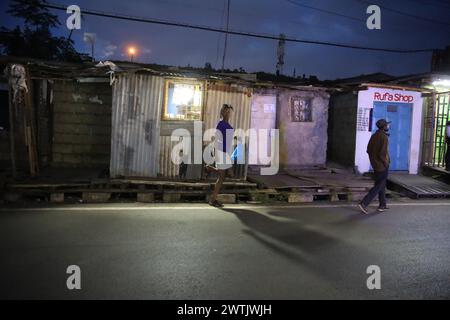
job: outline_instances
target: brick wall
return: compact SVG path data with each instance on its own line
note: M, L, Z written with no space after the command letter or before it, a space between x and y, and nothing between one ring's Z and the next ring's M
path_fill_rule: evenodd
M109 167L111 143L111 124L112 90L109 83L78 83L74 81L55 81L53 88L53 131L52 166L77 167Z

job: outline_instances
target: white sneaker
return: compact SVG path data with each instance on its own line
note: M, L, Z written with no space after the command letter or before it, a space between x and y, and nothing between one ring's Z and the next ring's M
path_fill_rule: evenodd
M364 214L368 214L369 213L367 209L366 210L366 206L365 208L361 203L359 204L358 205L359 208Z

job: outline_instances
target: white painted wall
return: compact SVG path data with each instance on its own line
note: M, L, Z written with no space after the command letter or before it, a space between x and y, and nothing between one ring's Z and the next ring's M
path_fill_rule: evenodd
M250 128L255 129L268 129L266 138L268 143L262 145L267 145L267 150L259 151L258 146L258 142L261 137L250 136L249 143L249 165L257 165L261 164L260 160L258 156L258 152L263 152L264 155L271 155L270 133L270 129L275 129L276 123L276 102L277 98L276 95L265 95L254 93L252 97L251 108L251 121Z
M388 100L377 100L375 94L378 93L378 98L381 96L387 98L388 94L394 96L394 95L411 96L413 101L409 103L413 103L410 150L409 169L409 174L417 174L419 169L420 154L421 146L422 115L423 107L423 99L420 92L412 91L388 89L368 87L368 90L360 91L358 95L358 111L365 108L372 109L374 101L390 101ZM372 133L368 131L358 131L358 127L357 125L356 140L355 165L358 172L362 173L370 171L370 163L368 155L366 151L368 143ZM391 102L403 102L393 100ZM367 113L367 117L369 117L369 113Z

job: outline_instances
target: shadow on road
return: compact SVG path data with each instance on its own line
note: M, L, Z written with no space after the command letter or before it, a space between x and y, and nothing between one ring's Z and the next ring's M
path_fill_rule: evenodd
M356 225L363 221L368 220L380 214L376 213L363 214L357 209L351 209L351 214L347 214L345 218L337 220L333 219L333 221L327 223L337 226L341 225L347 227L351 227L352 225ZM289 218L287 219L302 221L304 224L305 220L305 216L301 214L293 214L289 212L281 211L282 210L274 212L269 212L269 215L276 217ZM309 223L317 223L323 220L321 216L308 216ZM331 213L334 215L336 213Z
M248 229L243 231L248 235L278 255L288 259L301 266L328 282L333 287L343 291L348 291L349 295L360 293L367 294L366 282L367 276L366 271L367 265L376 264L377 259L370 254L368 248L353 245L342 238L330 236L327 230L319 231L330 227L328 223L308 222L309 226L313 225L314 228L305 226L305 221L301 221L301 215L290 214L285 212L275 211L264 214L247 209L221 208L226 212L234 214ZM370 215L353 214L346 219L338 222L344 224L352 224L370 217ZM290 218L298 216L297 220L283 221L272 218L269 216ZM299 276L305 276L300 269Z
M303 252L313 253L318 250L325 247L335 245L339 242L339 240L310 229L304 227L301 222L283 221L276 220L254 211L246 209L237 209L223 208L224 211L234 214L243 224L249 228L248 234L258 234L288 245L293 247Z

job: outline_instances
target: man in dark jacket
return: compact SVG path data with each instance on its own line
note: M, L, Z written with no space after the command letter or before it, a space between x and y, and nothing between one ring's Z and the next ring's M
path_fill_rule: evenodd
M375 182L374 186L364 198L359 205L360 210L365 214L368 214L367 208L378 193L379 201L379 206L377 210L380 212L387 210L385 192L390 161L389 150L389 143L388 139L389 123L384 119L379 119L376 124L378 128L377 132L372 135L367 147L367 152L369 156L370 162L374 171L374 176Z

